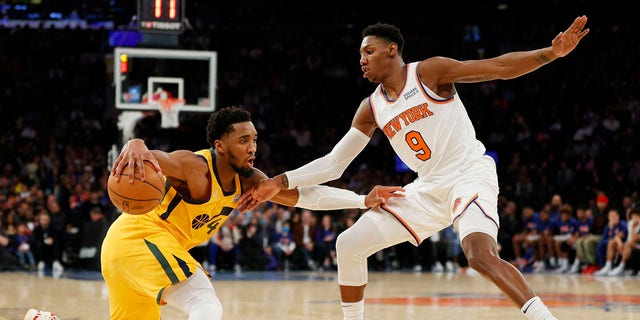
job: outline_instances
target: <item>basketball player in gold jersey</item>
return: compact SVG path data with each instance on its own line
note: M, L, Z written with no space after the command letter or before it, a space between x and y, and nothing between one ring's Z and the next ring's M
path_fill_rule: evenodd
M160 320L160 305L166 303L174 306L188 314L190 319L222 319L222 306L216 295L209 277L198 262L188 253L189 249L207 240L214 234L236 207L242 192L258 184L266 175L253 167L256 149L257 132L248 112L238 107L227 107L214 112L210 117L207 128L207 138L212 148L195 152L180 150L169 153L157 150L148 150L143 140L134 139L127 142L113 166L112 174L119 179L125 164L131 168L144 165L143 161L147 160L166 177L167 191L163 200L153 211L143 215L122 214L111 226L104 240L101 253L102 273L106 282L109 295L110 319ZM312 209L367 208L386 202L389 197L402 197L400 187L375 187L365 198L350 191L322 186L313 186L279 192L272 200L283 205L296 206Z
M379 250L408 240L415 245L451 224L458 231L462 247L470 266L498 286L530 320L552 320L556 319L530 287L516 268L499 257L497 248L498 218L497 210L498 182L495 164L492 158L485 154L485 147L476 137L472 123L456 90L454 83L471 83L501 79L512 79L531 72L570 53L589 32L586 15L576 18L567 30L558 34L547 47L535 50L508 53L489 59L459 61L444 57L434 57L405 64L402 55L404 40L399 28L388 24L375 24L363 29L360 51L360 63L363 77L378 85L373 93L362 101L355 114L350 129L330 153L299 168L267 180L254 191L254 199L263 200L284 189L322 183L338 178L355 157L364 149L376 129L380 129L387 137L395 152L418 176L416 180L405 186L405 197L392 199L387 203L366 212L352 227L341 233L337 240L338 276L345 320L364 320L364 292L367 281L367 257Z

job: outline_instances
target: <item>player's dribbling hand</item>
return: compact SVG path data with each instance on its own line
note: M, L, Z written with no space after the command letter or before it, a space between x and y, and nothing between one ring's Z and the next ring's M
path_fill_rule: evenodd
M146 146L143 139L130 139L124 146L115 162L114 162L111 173L116 179L118 182L125 166L130 170L129 175L129 182L134 183L134 173L136 165L139 169L141 182L145 180L145 171L144 166L145 161L151 163L155 170L159 173L161 173L160 167L156 159Z
M577 17L567 30L558 34L552 41L552 47L553 53L559 57L564 57L574 49L577 45L581 39L589 33L589 28L584 28L587 21L587 17L583 15L584 16Z
M377 206L381 204L385 204L391 198L405 197L405 195L401 192L405 192L404 188L396 186L384 186L376 185L368 194L365 199L365 205L370 208Z

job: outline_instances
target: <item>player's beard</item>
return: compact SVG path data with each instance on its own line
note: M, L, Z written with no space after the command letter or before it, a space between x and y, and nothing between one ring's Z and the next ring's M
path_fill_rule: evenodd
M253 168L252 167L244 168L240 168L236 166L233 164L231 164L231 166L234 170L237 173L241 176L245 178L247 178L251 177L254 172Z
M234 164L239 158L240 157L235 156L231 151L229 154L229 163L233 170L241 176L245 178L249 178L254 172L253 168L252 167L248 167L244 168L245 167L239 167Z

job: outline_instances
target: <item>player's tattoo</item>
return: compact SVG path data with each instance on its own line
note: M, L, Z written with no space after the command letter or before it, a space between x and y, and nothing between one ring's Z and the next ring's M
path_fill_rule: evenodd
M287 177L286 174L281 174L281 178L280 182L284 190L289 188L289 182Z
M545 56L543 52L541 52L537 59L540 64L543 65L548 63L552 60Z
M494 79L493 77L486 75L479 75L481 76L476 76L466 77L460 78L455 81L460 83L467 82L473 83L474 82L480 82L492 80Z

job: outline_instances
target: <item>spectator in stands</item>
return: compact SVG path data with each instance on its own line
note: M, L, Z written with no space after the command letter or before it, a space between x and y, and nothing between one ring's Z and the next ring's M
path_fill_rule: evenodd
M302 209L300 216L300 223L292 223L292 232L293 238L302 256L305 265L311 270L316 270L319 262L320 250L316 244L316 219L312 211L307 209Z
M239 239L239 231L233 220L234 219L227 219L223 225L211 238L209 245L209 267L211 271L223 269L229 270L233 267L237 272L240 268L238 261L238 250L237 246Z
M560 219L560 214L561 208L563 203L562 198L559 194L554 194L551 198L550 204L549 202L551 216L550 217L551 221L555 223L556 222Z
M100 270L100 253L104 237L108 228L108 224L101 206L94 206L90 211L90 220L84 222L82 229L82 238L81 247L79 253L79 257L83 263L84 268L91 270Z
M538 233L541 235L538 241L539 247L539 258L543 262L537 264L534 269L535 272L541 272L549 269L553 269L557 267L557 256L555 251L553 223L551 219L551 208L550 204L545 204L539 213L540 221L538 228Z
M15 237L15 246L14 251L18 258L19 263L22 268L29 270L35 270L36 266L35 259L33 253L31 249L31 232L25 223L19 223L17 229Z
M19 223L19 219L16 214L14 210L9 210L4 213L2 217L3 221L1 223L3 229L3 233L7 236L12 237L14 237L17 232L17 228Z
M51 218L51 227L57 231L57 232L62 233L65 231L67 223L67 216L66 212L62 211L61 208L54 195L48 195L46 202L46 208Z
M569 241L572 237L576 237L579 233L579 225L577 219L573 217L573 208L569 205L564 205L559 208L560 213L559 220L552 223L553 237L555 251L558 256L558 268L555 272L562 273L568 271L570 267L569 264L569 257L570 253L573 253L574 249L569 243Z
M575 248L576 252L575 258L569 273L575 273L581 270L581 262L595 264L597 260L594 250L591 257L588 257L589 252L585 245L585 241L591 234L592 224L592 220L591 216L587 214L587 210L583 208L576 208L576 217L578 228L577 232L568 239L568 244Z
M284 221L281 232L277 233L275 240L272 246L274 254L278 262L278 264L284 271L288 271L293 268L297 269L299 264L298 260L297 247L295 242L291 233L291 228L288 221Z
M437 255L440 264L443 264L444 268L443 271L450 272L455 272L459 269L458 258L461 255L462 251L458 234L454 229L452 225L451 225L444 229L439 232L440 238L437 244Z
M513 237L513 247L515 255L517 267L522 271L524 271L526 266L533 262L535 264L534 268L540 269L544 266L543 259L539 250L539 242L540 236L539 232L540 218L538 213L530 206L525 206L522 210L523 227L522 231L517 234Z
M626 242L628 229L626 223L620 219L620 214L618 210L610 208L608 216L608 223L605 228L601 242L599 244L599 248L606 248L606 254L604 266L598 271L594 272L594 276L601 276L606 275L613 269L614 259L617 255L621 254L625 243Z
M610 271L607 275L612 276L616 276L621 275L624 273L627 262L631 256L632 251L639 248L640 240L640 208L632 208L629 212L629 217L627 223L628 231L628 235L626 240L623 245L621 253L620 262L617 267Z
M514 244L513 240L516 235L523 230L522 224L522 220L516 216L517 206L516 202L512 201L507 201L504 207L500 212L500 228L498 234L498 241L501 258L507 261L516 261L516 255L514 249Z
M320 267L324 270L334 269L336 266L336 259L335 242L337 235L336 229L333 222L333 216L328 213L322 214L321 222L317 227L315 234L316 236L315 242L319 252L319 260L318 260Z
M0 228L0 271L13 270L17 269L19 265L18 261L14 254L9 251L10 244L11 245L9 237L4 234L2 228Z
M61 235L56 230L52 228L49 212L43 211L38 216L38 223L33 232L32 243L38 271L43 271L47 264L51 264L54 271L59 272L65 270L60 261L61 261L62 246Z
M583 273L592 273L600 268L604 263L606 252L606 244L604 247L600 245L603 238L604 231L608 223L608 214L609 198L603 193L599 193L596 198L596 205L589 210L592 221L591 235L587 236L584 242L585 253L590 261L584 261L589 265L583 271ZM595 262L590 258L595 256L596 258Z
M242 270L246 270L261 271L267 269L268 265L271 261L268 256L263 247L262 239L260 237L258 233L258 225L255 223L249 223L244 229L244 233L238 244L238 260Z

